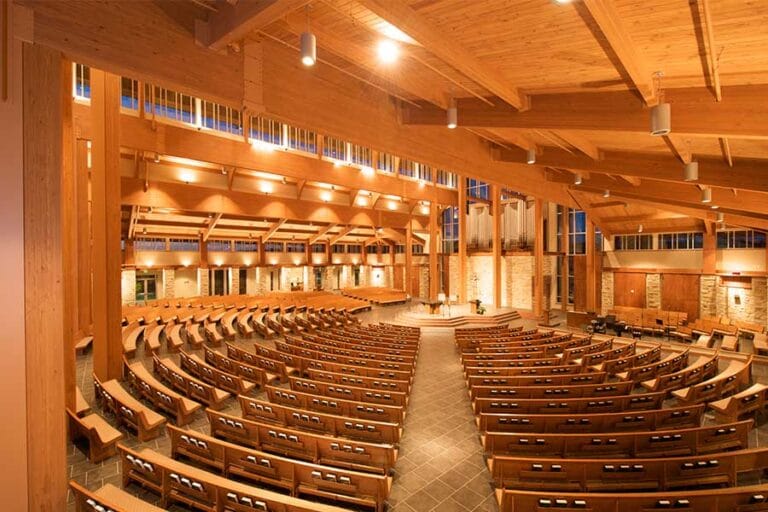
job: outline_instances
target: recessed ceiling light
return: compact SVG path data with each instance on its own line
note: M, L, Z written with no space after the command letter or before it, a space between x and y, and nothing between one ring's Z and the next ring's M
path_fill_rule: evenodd
M386 64L394 63L398 59L400 51L398 45L393 41L389 39L382 39L377 46L377 54L380 61Z

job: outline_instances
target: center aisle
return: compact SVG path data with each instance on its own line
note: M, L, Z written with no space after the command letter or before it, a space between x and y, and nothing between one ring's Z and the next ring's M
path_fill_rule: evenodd
M483 455L459 358L455 351L452 329L423 329L418 362L397 463L395 467L395 479L388 502L391 512L462 511L498 511Z

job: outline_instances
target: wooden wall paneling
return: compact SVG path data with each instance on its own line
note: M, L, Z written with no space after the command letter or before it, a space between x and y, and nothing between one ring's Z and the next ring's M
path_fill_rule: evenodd
M501 227L501 190L499 186L494 184L492 187L492 202L491 206L492 226L492 248L493 270L493 303L496 308L502 307L501 297L503 277L501 271L501 256L502 250Z
M543 273L544 241L543 216L545 205L544 201L537 197L534 203L534 215L535 219L534 224L535 241L534 242L534 282L533 291L534 295L533 300L534 314L537 318L541 316L543 311Z
M703 244L703 257L702 272L706 274L714 274L716 271L716 231L714 227L711 228L703 233L704 237Z
M419 272L414 272L412 252L413 242L412 221L409 221L406 226L405 260L405 290L407 295L414 296L418 296L418 291L414 292L413 283L413 276ZM416 281L418 284L418 277Z
M623 306L645 308L646 300L646 273L634 273L614 272L614 306Z
M90 197L90 169L88 165L88 140L78 139L75 144L75 198L77 241L77 293L78 315L78 331L86 334L92 331L92 249L91 245L92 239Z
M43 511L65 510L67 494L65 388L65 349L62 337L64 317L63 231L69 227L62 224L63 193L62 186L64 120L66 109L61 87L65 73L60 52L24 42L23 51L24 175L24 262L26 338L27 413L28 510Z
M465 176L460 176L458 188L458 220L459 224L458 243L458 273L457 280L458 286L457 297L459 303L465 303L467 299L467 239L466 180ZM768 259L768 250L765 257Z
M669 311L680 311L688 313L688 320L691 322L699 317L700 287L700 275L664 273L661 277L662 282L661 291L661 309Z
M561 247L562 255L560 264L561 278L561 304L563 312L567 312L569 305L569 269L568 260L570 240L569 233L569 208L566 206L562 206L561 225Z
M405 290L404 265L393 265L393 288Z
M429 267L429 300L436 300L439 289L438 260L438 239L439 235L438 216L438 204L433 200L430 204L429 229L429 253L428 257Z
M92 170L93 271L93 302L94 334L93 351L94 371L100 379L120 378L121 374L122 358L121 323L121 267L120 263L121 217L120 203L121 197L119 130L120 80L119 76L91 69L91 108L93 129L91 154Z
M0 131L0 154L4 155L0 161L0 215L4 221L0 225L0 280L3 284L3 292L0 296L0 323L3 327L2 352L0 359L0 410L10 412L4 415L0 448L6 470L0 480L0 494L3 498L3 509L15 511L32 510L28 507L27 422L27 385L25 343L25 315L24 248L24 128L22 82L22 42L15 37L14 6L9 2L0 2L0 20L7 58L0 64L7 75L7 96L0 101Z
M587 311L587 291L588 285L587 262L588 258L584 255L573 255L574 269L574 288L573 292L574 298L574 311Z
M59 93L61 105L61 205L62 250L63 280L63 317L62 334L64 349L64 359L65 401L67 407L75 409L76 387L75 343L79 336L78 294L77 255L79 230L76 221L76 209L75 142L73 124L71 93L72 75L72 62L62 58L60 64L61 68L59 86Z
M596 277L595 238L595 224L586 213L586 230L586 253L585 258L586 262L585 277L585 291L586 295L585 306L585 310L589 312L593 312L597 310L597 306L596 291L597 287L596 282Z

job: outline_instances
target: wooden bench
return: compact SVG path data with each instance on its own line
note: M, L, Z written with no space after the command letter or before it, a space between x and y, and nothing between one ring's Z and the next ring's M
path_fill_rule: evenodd
M149 332L149 336L145 336L145 346L150 354L154 355L160 350L161 346L161 336L163 333L166 325L158 324L153 326L148 327L145 332Z
M88 460L92 463L98 463L116 454L116 445L119 440L123 439L123 434L113 427L105 420L97 414L90 414L80 417L74 412L67 408L66 412L69 419L68 428L70 441L74 442L79 439L85 439L88 443Z
M153 360L153 370L156 375L192 400L198 401L203 403L214 409L219 409L223 407L225 402L231 395L227 392L216 387L208 383L191 376L179 367L169 358L165 358L161 359L154 355Z
M238 376L249 381L257 384L260 388L270 382L270 377L274 378L261 368L242 362L232 359L208 347L204 347L204 352L205 362L224 372Z
M593 512L641 512L661 510L678 510L696 512L742 512L764 510L768 507L765 496L768 495L768 484L750 486L708 490L642 493L563 493L540 491L521 491L505 489L497 489L496 494L500 512L540 511L551 509L569 511L578 509Z
M768 335L761 333L755 333L753 340L753 349L755 354L763 356L768 356Z
M590 367L593 371L604 371L613 374L617 374L630 368L637 367L652 363L660 360L662 353L660 344L653 347L626 357L606 361Z
M541 399L558 400L564 398L579 398L583 397L602 398L630 394L634 386L634 382L624 382L562 386L474 386L469 389L470 398L474 400L480 398L509 399L530 399L534 398Z
M523 375L503 377L488 375L477 375L469 376L467 380L469 387L480 386L566 386L581 384L599 384L605 382L607 375L605 372L590 372L590 373L546 375Z
M374 354L384 354L400 356L407 358L411 358L414 362L417 358L418 350L410 347L394 346L390 344L380 345L370 341L364 343L351 343L347 341L340 341L336 339L325 335L309 334L304 334L301 338L294 336L290 336L285 339L288 342L299 339L317 344L344 350Z
M654 378L658 376L676 372L685 367L688 363L689 350L685 350L684 352L677 354L672 353L662 360L657 362L641 366L637 366L627 369L626 371L615 374L616 377L622 380L627 380L637 382Z
M83 354L91 347L93 340L93 336L85 336L75 341L75 350L76 354Z
M722 341L720 348L723 350L734 352L739 352L739 340L738 336L734 335L724 335Z
M283 383L287 382L288 375L295 372L295 368L290 368L281 360L272 359L243 350L228 343L226 344L227 352L227 356L232 359L246 363L253 366L258 367L265 371L269 382L276 381Z
M762 411L768 404L768 385L757 383L744 390L734 395L708 404L710 408L714 410L718 418L722 421L735 421L740 418Z
M187 458L223 474L227 478L235 477L259 484L265 484L281 488L298 497L305 495L349 503L355 506L365 506L382 512L392 484L392 477L387 475L378 475L346 470L341 468L325 466L278 456L273 454L244 447L198 433L170 427L169 434L171 441L171 455L174 459Z
M483 446L487 453L497 455L530 456L573 457L595 458L600 457L634 457L638 458L665 457L717 453L726 451L748 449L749 434L754 424L752 419L740 422L670 430L600 433L507 433L499 434L487 433L483 438Z
M304 500L283 494L241 483L175 460L150 449L136 451L119 444L118 448L121 458L123 487L134 483L160 496L160 507L166 511L172 503L180 503L185 507L208 512L216 512L224 510L231 512L277 511L294 512L348 512L346 509Z
M393 391L408 394L410 391L410 382L406 380L394 380L372 377L359 376L325 371L311 368L308 368L305 374L309 379L323 382L381 390L386 391Z
M278 424L290 428L319 432L329 435L377 443L398 444L403 428L398 424L329 414L277 404L240 396L239 401L243 417L258 421Z
M131 494L111 484L107 484L92 492L75 481L71 479L69 486L74 496L76 512L163 512L164 510L138 498Z
M377 390L368 388L346 385L339 385L332 383L301 378L289 377L290 389L328 397L345 399L375 404L381 404L395 406L406 407L408 403L408 396L405 392Z
M656 393L608 396L598 397L591 396L587 397L564 398L560 397L554 398L531 399L515 397L511 398L477 398L473 403L474 414L510 414L578 414L648 410L661 408L666 393L662 392Z
M77 416L83 416L91 411L90 405L85 399L81 390L79 386L75 386L75 412Z
M241 377L237 375L227 373L215 367L208 364L198 356L181 351L180 354L180 362L181 368L198 378L216 387L236 395L241 394L248 394L256 388L257 384Z
M124 361L123 375L125 379L140 395L151 403L156 408L164 411L174 417L177 425L184 425L192 421L195 412L202 408L201 404L191 400L165 386L148 371L141 362L130 364Z
M167 337L168 349L172 352L178 352L184 344L184 340L181 333L183 326L182 324L173 325Z
M141 337L144 331L144 326L137 323L133 323L123 328L122 336L123 352L127 357L133 357L136 351L139 338Z
M523 354L513 354L511 358L497 359L462 360L465 376L470 368L502 368L523 367L546 366L562 366L564 363L562 359L558 357L546 357L543 351Z
M316 351L290 345L279 341L274 341L276 348L280 351L289 354L297 355L306 358L327 361L356 366L362 366L381 369L407 372L413 375L414 369L412 364L404 364L397 362L383 361L364 358L350 357L332 354L320 351Z
M210 321L204 325L204 331L206 340L207 339L208 343L214 346L219 346L223 342L224 338L218 330L216 322L210 322Z
M256 332L265 339L270 339L275 336L275 332L267 326L266 320L268 313L266 312L261 312L252 316Z
M507 432L517 432L548 433L559 432L566 433L639 431L646 430L658 430L699 426L705 408L703 403L686 407L679 407L642 411L635 411L624 413L566 414L481 414L477 418L478 428L488 436L503 435Z
M301 340L292 336L285 336L285 344L306 349L329 354L340 355L347 357L362 358L380 361L393 362L405 365L415 366L415 357L410 355L406 356L401 356L393 354L371 352L366 350L353 350L335 347L333 346Z
M683 403L709 402L737 392L744 387L748 385L751 379L751 365L752 361L751 356L746 362L734 360L730 361L726 369L709 379L688 387L676 390L672 392L673 396Z
M220 413L209 409L207 411L212 436L228 440L264 451L320 464L360 471L387 475L394 465L397 455L397 449L391 445L356 441L297 430Z
M497 376L501 377L520 376L572 375L577 374L587 374L591 371L579 365L560 365L558 366L532 366L492 368L478 367L466 367L465 372L468 378L476 376Z
M228 312L222 317L220 325L222 329L224 338L226 340L232 341L236 338L237 331L234 325L235 322L239 313L240 312L236 309Z
M669 392L685 387L688 387L695 384L712 377L717 374L719 358L717 353L710 357L701 357L694 363L676 372L660 376L640 383L643 387L650 391L658 391L662 390Z
M659 491L688 488L720 486L733 487L737 485L738 476L748 473L759 475L768 467L768 448L762 448L705 455L665 458L611 458L607 459L569 458L524 458L505 456L494 456L488 460L489 469L497 487L530 490L577 492L602 492Z
M698 338L693 344L693 346L707 348L712 348L714 341L712 335L706 334L701 334Z
M98 403L114 414L119 424L123 425L134 431L140 441L148 441L162 434L167 420L152 409L145 406L125 390L116 379L101 383L94 374L94 394Z

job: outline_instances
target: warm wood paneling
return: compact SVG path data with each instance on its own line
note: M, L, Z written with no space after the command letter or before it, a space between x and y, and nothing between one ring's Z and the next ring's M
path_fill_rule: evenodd
M699 315L700 279L700 275L672 274L664 274L661 276L662 282L661 304L663 310L687 312L689 321L695 320Z
M574 303L574 311L586 311L587 303L587 257L584 255L573 255L574 275L574 287L573 291Z
M643 273L624 273L614 272L614 306L623 306L644 308L646 303L646 275Z

